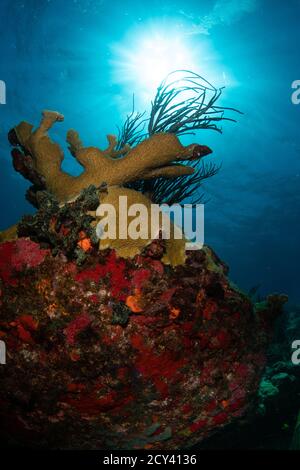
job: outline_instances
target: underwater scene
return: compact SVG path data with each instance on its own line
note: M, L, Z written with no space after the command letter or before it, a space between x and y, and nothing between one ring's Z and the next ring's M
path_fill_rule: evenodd
M105 464L135 464L135 460L120 461L117 452L171 452L195 465L200 452L218 450L300 450L300 245L300 59L299 0L139 0L0 0L0 449L109 451Z

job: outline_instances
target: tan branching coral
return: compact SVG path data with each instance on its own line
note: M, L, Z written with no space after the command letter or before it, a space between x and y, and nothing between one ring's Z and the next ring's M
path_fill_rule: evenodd
M212 152L208 147L195 144L183 146L176 135L171 133L160 133L152 135L141 142L133 148L126 144L119 148L116 137L112 135L107 135L108 147L104 151L94 147L84 147L79 135L75 130L69 130L67 134L67 142L71 153L85 170L78 176L73 176L63 171L61 167L64 156L61 147L50 139L48 132L55 123L63 121L64 117L60 113L52 111L43 111L41 123L35 131L32 125L26 122L21 122L9 135L11 143L16 147L20 147L21 151L15 148L13 152L14 165L16 170L21 172L25 177L34 183L33 190L47 189L62 206L77 199L84 189L93 186L100 189L104 185L107 190L105 194L99 190L100 205L108 203L114 210L118 218L122 211L119 202L119 196L126 196L128 207L134 204L142 204L148 213L139 224L151 227L151 200L140 192L123 187L127 184L137 181L163 177L168 178L175 178L193 174L195 169L179 162L197 160ZM138 238L118 236L100 240L100 249L110 248L115 249L120 257L131 258L140 252L162 233L161 228L162 222L167 216L161 214L157 233ZM178 238L174 235L176 230L168 218L171 227L170 238L165 241L165 253L162 260L167 264L178 265L185 262L185 240L183 236ZM134 217L129 217L125 224L133 222ZM125 225L116 228L127 229Z
M188 166L173 162L185 160L192 160L199 159L212 151L207 147L194 144L184 147L174 134L162 133L156 134L145 140L131 150L127 144L121 150L116 150L117 141L115 137L111 135L107 136L109 144L107 149L103 151L95 147L84 147L77 132L72 130L67 133L67 140L71 153L84 168L83 174L76 176L72 176L62 170L61 165L64 157L63 152L59 145L51 141L47 133L55 122L63 121L64 117L56 111L44 111L39 127L34 131L32 125L26 122L21 122L15 129L17 140L24 150L31 155L33 168L44 180L47 189L62 203L67 202L77 197L83 189L91 185L98 186L105 181L109 185L116 185L121 186L134 181L159 177L172 178L193 174L194 169Z

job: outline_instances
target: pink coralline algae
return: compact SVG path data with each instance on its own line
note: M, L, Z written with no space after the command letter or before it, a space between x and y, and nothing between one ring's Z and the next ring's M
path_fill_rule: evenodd
M0 436L35 448L148 449L176 449L194 445L245 414L251 407L266 360L266 350L272 331L272 323L280 311L285 298L281 296L271 296L259 304L253 304L249 298L230 283L225 266L208 247L198 251L189 252L185 265L174 268L163 265L157 257L157 247L126 261L117 257L114 251L92 254L81 267L61 255L55 256L27 239L0 244L0 338L6 342L8 367L0 369L1 388L0 393Z
M77 317L72 321L70 322L64 331L64 332L66 336L66 340L69 345L71 345L75 344L76 336L89 325L90 325L91 321L92 321L88 314L82 314Z
M112 250L106 261L103 265L98 264L92 268L82 271L77 275L76 280L80 282L89 281L100 282L98 281L108 275L110 279L111 291L112 295L120 300L124 300L124 291L129 287L129 282L126 276L125 269L126 265L124 259L117 259L115 252Z
M28 239L22 239L22 238L12 242L7 242L0 244L0 277L8 281L14 282L13 277L14 272L22 271L25 268L34 268L41 264L44 260L46 255L49 251L40 249L39 245Z

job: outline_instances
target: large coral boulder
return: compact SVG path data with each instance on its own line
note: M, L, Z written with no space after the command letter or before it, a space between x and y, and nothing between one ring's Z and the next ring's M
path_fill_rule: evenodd
M153 242L144 253L131 260L123 260L110 250L96 253L79 266L61 254L54 255L51 251L26 238L0 244L0 339L6 343L8 364L0 367L1 386L0 393L1 435L13 442L34 447L115 449L138 448L168 449L182 448L193 445L244 414L252 403L265 363L265 352L274 319L281 309L284 298L273 295L260 305L253 305L248 297L231 284L227 276L227 268L208 247L189 253L185 265L174 268L162 264L163 242Z

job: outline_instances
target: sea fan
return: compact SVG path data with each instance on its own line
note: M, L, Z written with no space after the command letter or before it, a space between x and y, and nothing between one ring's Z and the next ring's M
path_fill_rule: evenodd
M217 106L217 102L221 96L223 88L218 89L198 74L185 70L179 70L169 74L158 87L156 95L151 105L150 117L145 119L145 113L136 113L134 107L119 132L119 144L120 148L127 144L136 145L146 138L154 134L165 132L181 135L194 134L199 129L209 129L222 133L222 128L218 125L223 120L237 122L231 117L225 116L225 112L241 113L233 108ZM212 163L204 164L201 160L194 163L194 175L169 180L162 178L150 180L142 180L126 185L131 188L148 194L155 203L179 203L188 198L192 197L192 203L203 201L203 194L199 194L199 189L203 181L217 173L220 167ZM147 125L147 132L144 131Z

